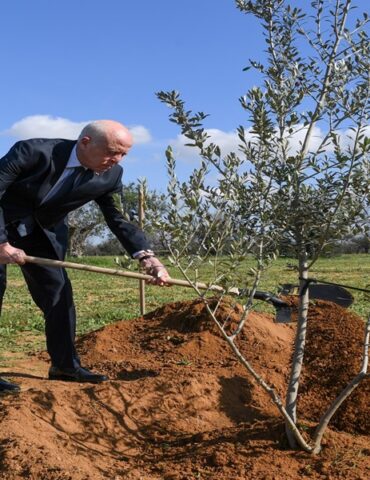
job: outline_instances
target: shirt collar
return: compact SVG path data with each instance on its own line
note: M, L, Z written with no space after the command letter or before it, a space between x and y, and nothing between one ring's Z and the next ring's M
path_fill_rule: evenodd
M70 155L69 159L65 168L67 169L79 167L83 167L86 171L87 168L82 165L78 159L77 154L77 143L73 148Z

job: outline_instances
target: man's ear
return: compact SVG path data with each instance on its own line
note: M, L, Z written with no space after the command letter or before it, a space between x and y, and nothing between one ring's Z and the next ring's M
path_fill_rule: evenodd
M85 146L89 143L91 142L91 137L89 136L85 136L80 139L80 143Z

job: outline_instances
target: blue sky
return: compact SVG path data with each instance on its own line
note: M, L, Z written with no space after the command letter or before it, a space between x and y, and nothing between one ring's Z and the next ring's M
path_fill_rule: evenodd
M215 143L219 144L224 154L235 148L238 140L234 129L241 124L248 127L247 118L237 99L254 85L261 85L261 80L253 70L242 72L250 58L262 60L265 45L259 21L238 11L233 0L5 0L0 3L1 26L0 31L0 60L2 68L0 95L2 114L0 118L0 156L6 153L12 144L19 139L35 137L52 137L75 138L86 123L94 119L110 118L120 121L132 128L136 143L123 165L125 170L124 181L129 182L146 176L149 188L164 190L167 182L164 151L169 143L173 146L180 178L184 179L197 163L195 150L183 148L178 128L168 121L169 109L157 100L155 92L161 90L179 90L189 109L210 113L205 125ZM309 7L309 0L291 0L292 5ZM361 11L368 4L368 0L356 0ZM315 138L318 145L321 135L319 127Z
M2 73L1 77L0 100L2 113L0 121L0 155L4 154L14 142L21 138L49 136L73 138L86 121L102 118L113 118L135 128L137 144L125 162L125 180L129 181L146 175L150 188L164 188L166 181L164 165L164 151L169 142L176 146L178 129L168 121L169 110L156 99L154 91L178 89L191 108L212 114L205 125L216 130L228 140L237 126L247 121L237 99L256 81L253 72L242 72L248 58L260 57L264 44L259 25L255 19L238 11L233 0L141 0L66 0L62 2L49 0L5 0L0 4L1 20L0 36ZM185 173L193 164L179 148L178 155L179 171Z

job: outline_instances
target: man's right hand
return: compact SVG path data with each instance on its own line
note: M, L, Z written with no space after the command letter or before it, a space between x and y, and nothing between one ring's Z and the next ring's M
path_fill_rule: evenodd
M16 248L12 246L8 242L0 244L0 264L17 264L22 265L26 263L25 258L26 255L24 251Z
M146 273L152 276L154 278L151 280L147 280L146 284L147 283L155 285L164 286L171 286L171 284L166 282L171 279L164 265L154 256L146 258L140 260L140 266L144 268Z

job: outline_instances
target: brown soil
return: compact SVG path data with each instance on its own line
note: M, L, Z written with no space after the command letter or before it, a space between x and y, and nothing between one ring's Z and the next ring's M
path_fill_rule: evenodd
M208 479L230 480L255 479L366 479L370 477L369 408L367 402L370 382L362 383L334 418L325 438L323 451L318 457L287 449L282 420L269 398L254 382L238 362L199 301L169 304L142 318L117 323L79 338L78 347L83 364L109 375L111 381L98 385L45 381L48 367L45 355L31 356L10 373L22 386L21 395L0 397L0 480L67 480L175 480ZM327 302L317 302L310 310L306 360L300 398L299 414L309 434L331 400L358 370L361 360L364 321L345 310ZM274 323L268 315L253 313L237 343L252 365L281 395L285 394L295 326ZM241 307L224 303L219 320L233 327Z

